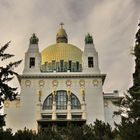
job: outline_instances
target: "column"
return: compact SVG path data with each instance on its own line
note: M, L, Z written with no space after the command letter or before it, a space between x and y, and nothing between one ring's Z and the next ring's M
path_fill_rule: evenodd
M87 115L86 111L86 107L85 96L85 92L84 88L81 88L82 98L82 119L86 120L86 115Z
M56 118L56 91L54 91L52 92L53 100L52 113L52 120L56 120L57 116Z
M67 108L67 119L70 120L72 119L71 114L71 91L69 90L67 90L68 99Z
M37 108L36 115L37 119L41 119L41 110L42 106L41 101L42 93L42 89L40 88L37 93L38 97L37 95L37 106L36 110Z

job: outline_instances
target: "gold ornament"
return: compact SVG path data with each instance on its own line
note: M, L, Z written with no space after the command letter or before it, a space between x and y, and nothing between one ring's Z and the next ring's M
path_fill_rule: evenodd
M42 87L44 87L45 83L44 80L40 80L39 82L39 86Z
M80 80L79 82L80 86L83 86L84 88L85 84L85 80Z
M67 90L67 95L70 96L71 95L71 91L69 90Z
M41 102L42 92L43 91L39 90L39 99L38 97L39 101L40 102Z
M20 100L17 100L16 103L16 108L19 108L20 106Z
M67 86L71 86L72 85L72 81L71 80L67 80L66 83Z
M27 86L30 87L31 83L31 81L30 80L26 80L25 82L26 88Z
M99 82L96 78L95 80L92 81L94 82L92 82L94 86L98 86Z
M10 104L8 100L4 102L4 107L7 108L11 105Z
M53 80L52 83L52 85L57 87L58 85L58 81L57 80Z

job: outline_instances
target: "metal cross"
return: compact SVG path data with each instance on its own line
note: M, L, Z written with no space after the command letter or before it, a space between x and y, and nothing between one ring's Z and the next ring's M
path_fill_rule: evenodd
M61 28L63 28L64 23L62 21L60 24Z

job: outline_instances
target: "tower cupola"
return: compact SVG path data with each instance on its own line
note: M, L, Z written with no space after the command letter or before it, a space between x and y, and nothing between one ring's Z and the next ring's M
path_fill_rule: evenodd
M59 43L68 43L67 33L66 32L64 28L63 27L64 24L62 23L60 23L60 27L61 25L60 29L59 29L57 34L56 35L56 42Z

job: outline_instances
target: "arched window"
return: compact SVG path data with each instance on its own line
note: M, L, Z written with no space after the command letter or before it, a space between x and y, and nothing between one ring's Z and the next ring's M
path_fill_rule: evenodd
M64 90L58 90L56 93L55 99L56 101L56 109L59 110L65 110L67 109L68 97L67 92ZM53 99L52 92L45 100L43 104L43 110L51 110L52 108L53 103ZM71 109L81 109L81 105L79 100L72 92L71 94Z
M79 99L72 93L71 96L71 109L81 109L81 107Z
M51 110L52 109L53 99L52 94L50 94L45 100L43 104L43 110Z
M64 110L67 109L67 105L68 99L67 94L65 90L59 90L58 92L57 90L56 99L56 109L60 110Z

